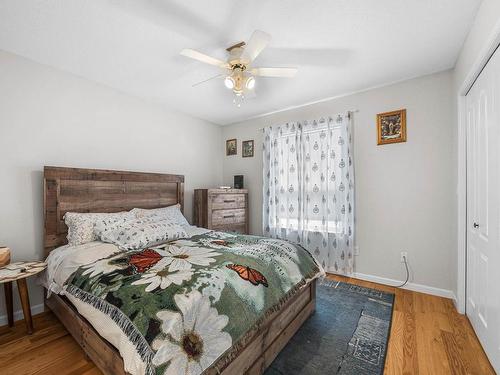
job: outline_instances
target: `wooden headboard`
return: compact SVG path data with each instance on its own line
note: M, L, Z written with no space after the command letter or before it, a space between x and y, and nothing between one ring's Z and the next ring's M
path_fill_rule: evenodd
M46 255L56 247L66 244L67 228L64 222L63 217L66 212L112 212L127 211L133 208L155 208L173 205L180 203L182 211L184 207L184 176L180 175L87 169L44 166L44 246Z

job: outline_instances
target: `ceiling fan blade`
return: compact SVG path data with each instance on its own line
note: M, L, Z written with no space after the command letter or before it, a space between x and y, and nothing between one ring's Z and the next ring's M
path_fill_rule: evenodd
M318 66L341 67L345 66L353 57L353 53L352 50L343 48L287 48L273 47L269 46L266 50L265 56L262 56L259 64L265 66L272 66L279 65L285 62L291 66Z
M255 30L250 39L247 43L242 54L241 58L248 61L250 64L262 51L269 43L271 39L271 35L259 30Z
M295 76L298 70L297 68L284 67L278 68L269 68L263 67L265 68L254 68L250 70L250 73L257 76L268 77L286 77L290 78Z
M224 76L224 74L219 74L204 80L196 83L191 86L194 87L195 87L202 84L214 79L219 78Z
M228 67L228 66L227 62L214 58L192 49L185 49L180 52L181 55L212 65L217 66L224 68Z

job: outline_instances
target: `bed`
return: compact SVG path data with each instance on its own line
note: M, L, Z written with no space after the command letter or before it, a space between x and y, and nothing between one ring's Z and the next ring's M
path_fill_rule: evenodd
M184 209L184 176L180 175L55 167L44 167L44 244L46 255L66 244L67 228L62 217L67 212L113 212L126 211L137 208L151 209L179 204ZM236 341L231 342L232 347L202 370L204 374L262 374L303 323L315 311L316 278L323 274L319 265L317 271L303 279L280 298L278 303L268 308L249 330ZM106 375L126 374L124 361L118 349L102 336L97 325L89 322L82 309L70 294L46 293L46 305L59 319L93 362ZM235 237L233 243L261 244L270 240L253 236ZM207 236L215 238L222 235L206 231L193 239L197 241L205 241ZM161 367L153 373L164 373L165 367ZM231 265L227 267L238 272L237 265ZM263 290L268 285L261 285L257 286ZM217 239L216 244L226 240ZM259 284L268 284L265 279Z

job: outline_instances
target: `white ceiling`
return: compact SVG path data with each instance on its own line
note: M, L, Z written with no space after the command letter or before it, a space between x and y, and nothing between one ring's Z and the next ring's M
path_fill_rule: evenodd
M481 0L273 0L197 0L0 0L0 49L5 50L115 88L133 95L160 102L188 114L220 124L228 124L273 111L404 79L447 69L453 67ZM222 59L227 46L249 38L255 28L270 33L273 38L269 46L255 61L257 66L296 66L300 71L294 79L258 78L256 87L257 97L246 101L240 109L233 105L231 92L224 88L222 81L215 80L196 87L191 85L217 74L218 69L178 55L183 48L193 48Z

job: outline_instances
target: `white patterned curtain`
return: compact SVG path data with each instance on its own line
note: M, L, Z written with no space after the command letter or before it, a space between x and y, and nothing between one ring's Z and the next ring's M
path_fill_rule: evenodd
M354 176L352 124L349 114L311 121L288 123L281 126L268 127L264 129L263 164L264 193L263 227L265 235L275 238L280 238L299 243L311 252L327 271L342 274L349 274L353 272L354 220Z

